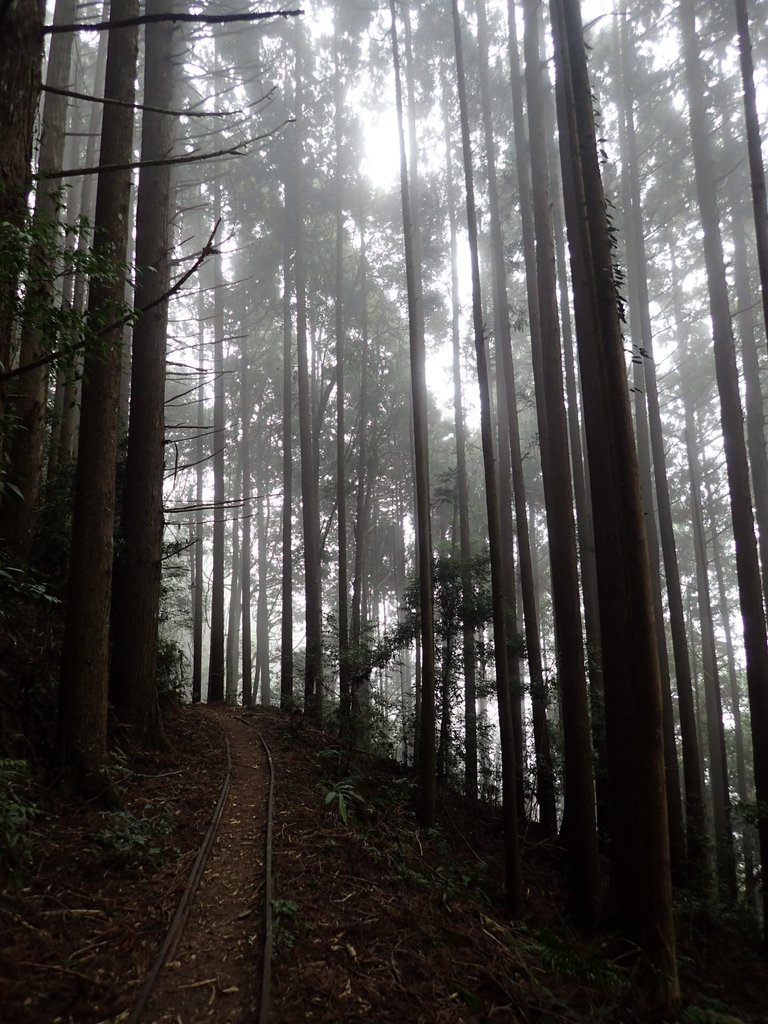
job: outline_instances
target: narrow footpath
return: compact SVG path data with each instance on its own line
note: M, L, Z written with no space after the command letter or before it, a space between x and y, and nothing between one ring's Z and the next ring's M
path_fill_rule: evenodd
M158 978L155 989L139 1019L142 1024L196 1024L212 1021L230 1024L253 1024L258 1019L263 953L265 831L269 772L267 757L254 728L250 726L242 710L223 708L208 712L215 716L229 742L231 762L230 790L216 836L178 944Z

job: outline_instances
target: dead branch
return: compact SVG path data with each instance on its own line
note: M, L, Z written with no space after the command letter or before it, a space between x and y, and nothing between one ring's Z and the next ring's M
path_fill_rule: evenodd
M143 15L131 18L94 22L86 22L58 25L47 25L43 27L43 32L50 35L83 31L103 31L162 22L212 24L220 24L236 22L254 22L268 19L296 17L304 14L303 9L254 13L243 13L216 15L192 14L188 12L171 12L152 15Z
M144 161L138 161L121 164L114 164L82 168L74 168L37 174L33 176L40 180L51 180L131 169L169 165L194 163L225 156L242 156L246 155L243 147L265 140L274 135L289 123L293 123L294 119L289 118L268 132L238 144L233 147L206 154L190 154L186 156Z
M142 315L168 299L182 288L186 281L190 279L209 256L220 254L212 243L221 222L220 217L214 226L208 240L201 250L192 266L163 294L145 305L126 314L117 320L100 329L88 338L49 353L24 365L0 374L0 384L32 371L55 360L81 351L94 337L99 338L109 334L124 326L138 315Z
M97 96L44 84L41 91L88 102L124 107L128 108L173 116L196 118L205 117L227 117L245 113L243 107L228 111L171 110L138 103L132 103L110 98ZM274 86L263 97L248 106L257 105L270 99L278 87Z

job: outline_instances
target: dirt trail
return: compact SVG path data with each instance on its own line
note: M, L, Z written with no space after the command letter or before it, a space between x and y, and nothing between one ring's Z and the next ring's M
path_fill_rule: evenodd
M264 849L269 772L267 760L255 728L248 725L241 710L219 709L212 711L229 740L232 764L231 787L219 828L177 949L159 976L155 991L141 1017L141 1024L197 1024L204 1021L220 1024L252 1024L257 1018L260 992L263 945Z

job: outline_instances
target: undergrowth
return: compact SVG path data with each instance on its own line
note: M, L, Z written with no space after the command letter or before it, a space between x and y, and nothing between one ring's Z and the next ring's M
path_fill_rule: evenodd
M31 862L31 825L39 813L37 808L19 789L27 777L30 768L25 760L0 759L0 882L7 883L16 888L22 883L25 870Z

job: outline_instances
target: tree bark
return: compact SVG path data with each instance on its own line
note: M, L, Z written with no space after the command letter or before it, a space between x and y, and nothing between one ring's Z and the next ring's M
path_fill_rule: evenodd
M257 674L260 681L260 704L266 707L270 706L272 701L271 688L269 618L267 585L268 581L268 555L267 550L269 523L269 505L265 475L264 451L259 463L257 473L257 488L259 493L257 523L258 590L257 611Z
M231 572L229 594L229 604L227 616L226 649L225 701L232 706L237 702L239 676L240 634L240 616L242 607L241 594L242 583L240 574L242 561L240 547L240 533L237 513L234 513L231 526ZM237 482L238 472L232 494L237 495L240 491Z
M513 726L506 635L506 600L503 579L502 542L497 479L491 419L491 400L484 334L473 173L460 15L457 0L452 0L452 9L466 195L467 224L472 266L473 323L481 412L481 427L491 574L495 666L502 762L502 786L505 864L505 894L508 907L513 914L519 912L522 902L522 892L518 834L517 785L515 775L517 759Z
M213 530L211 596L211 622L207 702L212 703L223 702L225 697L225 639L224 572L225 520L223 505L225 497L225 471L226 419L224 366L224 276L220 258L216 258L212 273L214 346L213 357L214 389L213 430L211 437L213 470ZM220 219L222 206L221 182L214 184L216 216Z
M25 219L27 196L31 182L31 165L34 123L41 82L42 32L44 5L40 0L18 0L6 10L0 35L0 137L3 141L0 157L0 224L7 223L14 228L21 228ZM10 368L12 352L12 328L15 316L16 273L9 266L0 278L0 366L5 370ZM4 397L0 388L0 414L4 409Z
M620 38L621 81L619 110L626 234L630 321L633 356L637 444L651 564L651 576L662 682L667 799L673 879L686 880L693 890L702 891L707 879L703 795L699 788L698 747L692 710L692 696L678 563L672 523L664 444L654 360L648 289L647 258L643 231L632 86L628 19L622 19ZM663 552L683 748L683 765L686 787L686 814L687 834L684 830L683 817L660 574L659 535ZM653 488L654 482L659 521L657 530Z
M470 535L469 504L466 458L466 431L464 419L461 374L460 323L458 256L458 235L447 81L443 65L441 65L442 107L445 138L446 162L446 185L450 238L451 280L451 327L453 368L454 424L456 444L456 482L459 518L459 545L462 570L462 585L464 612L462 631L462 664L464 675L465 775L464 782L465 795L470 799L478 799L476 676L474 628L467 615L474 599L471 566L472 552Z
M554 776L547 716L547 690L544 677L528 516L525 481L519 431L514 362L510 359L504 362L507 398L512 404L509 415L510 443L520 577L536 758L536 784L540 823L546 835L555 836L557 829ZM512 89L515 157L520 203L530 329L532 340L540 336L540 327L535 262L535 241L523 104L523 98L513 0L509 0L508 7L510 72Z
M293 171L288 171L284 187L284 232L282 262L283 278L283 342L282 411L282 477L283 491L282 514L282 541L280 683L280 705L282 711L290 711L293 706L293 558L292 552L293 434L292 352L293 336L291 301L292 284L291 273L291 256L296 227L291 215L293 197L291 193Z
M297 117L297 145L295 199L297 211L295 266L297 354L301 469L301 481L304 553L306 642L304 695L306 711L318 724L322 717L322 608L317 463L312 433L312 414L307 327L303 172L305 124L306 112L303 101L303 28L297 20L297 44L295 89Z
M554 27L562 175L572 178L571 200L566 207L574 295L595 534L603 654L612 826L612 888L619 921L637 937L650 961L656 998L663 1006L679 1001L672 902L663 755L661 692L647 550L611 250L597 151L591 94L579 5L575 0L552 0L550 7Z
M344 222L342 198L343 183L342 91L339 46L339 13L337 9L334 36L334 131L335 153L335 311L336 376L336 488L338 551L338 627L340 704L345 714L350 705L349 595L347 541L345 390L345 330L343 297L344 279L343 268Z
M525 0L525 24L526 91L528 103L539 320L540 356L533 359L539 436L546 438L541 454L550 556L559 689L562 701L565 766L565 806L563 832L568 852L571 899L580 916L589 922L597 919L599 899L599 869L592 775L592 763L576 547L559 326L555 253L551 218L548 161L544 131L544 108L540 77L542 72L538 31L538 0Z
M203 438L205 418L205 369L204 364L205 342L205 306L204 291L201 285L198 295L198 372L196 460L195 525L194 587L193 594L193 652L192 703L199 703L202 699L203 631L204 607L204 539L203 510L204 445Z
M432 583L432 539L431 535L427 400L422 295L419 283L420 273L414 254L414 218L405 145L402 89L395 6L395 0L390 0L392 42L400 152L400 177L408 307L412 410L413 414L416 502L421 653L420 785L419 817L423 825L429 826L434 822L436 762L435 739L435 662Z
M685 436L689 467L691 499L691 517L693 526L701 648L702 671L704 686L709 763L709 779L712 802L717 878L722 896L726 899L735 899L737 892L734 849L730 820L730 798L722 714L722 705L708 572L708 556L704 527L702 503L702 489L695 417L690 397L684 392L685 418Z
M740 695L732 633L731 614L726 590L720 539L715 531L712 540L713 563L717 579L719 611L725 640L730 696L730 712L733 719L733 726L736 772L736 790L741 804L746 805L749 800ZM744 861L744 880L748 906L753 912L755 908L756 883L754 858L753 829L751 823L744 821L742 825L742 849ZM713 504L711 490L707 486L709 519L713 522Z
M240 377L240 415L242 426L241 451L243 515L242 531L241 590L240 594L242 615L242 704L247 707L253 705L253 679L251 614L252 531L254 506L251 482L251 460L250 451L252 402L247 347L243 342L241 350Z
M45 416L48 369L46 364L18 378L10 390L8 406L14 425L8 456L7 478L20 492L16 500L0 505L0 531L12 552L22 560L27 558L31 550L42 484ZM33 222L33 244L28 287L32 294L26 305L20 338L19 363L24 365L38 359L51 343L41 319L54 300L53 276L55 253L49 247L51 240L61 238L58 228L60 191L56 186L41 179L38 185ZM38 166L40 175L62 166L67 115L67 97L48 92L44 102ZM46 84L63 90L69 85L73 35L57 35L52 40L47 66ZM72 23L75 12L75 0L57 0L54 12L54 24ZM0 61L6 60L0 46ZM18 134L18 126L14 126L13 135Z
M763 392L755 331L755 321L752 286L746 256L746 236L738 188L739 176L734 172L728 177L728 194L731 217L731 231L733 242L733 271L737 308L734 319L740 343L744 381L747 445L760 564L762 569L762 583L764 607L768 608L768 459L766 451ZM737 140L731 136L727 146L737 145Z
M747 5L747 0L734 0L735 4L738 35L746 133L759 273L765 331L768 335L768 204L766 196L766 185L754 80L754 71Z
M524 762L525 748L522 715L523 694L520 680L514 551L514 533L512 517L511 438L517 437L517 428L510 423L517 413L516 401L509 391L514 385L514 369L512 365L511 334L504 257L504 242L502 230L496 166L496 146L493 133L490 90L487 68L489 57L488 33L485 0L477 0L480 95L487 171L487 182L491 243L490 247L494 326L497 359L498 477L502 556L509 672L516 757L515 772L518 814L524 815Z
M690 0L682 0L678 8L684 59L697 199L703 228L703 244L713 332L714 355L736 554L736 563L743 627L752 731L757 802L768 806L768 642L755 534L735 349L729 307L723 250L715 188L712 176L708 126L704 96L704 87L695 24L695 12ZM768 814L762 813L759 823L761 861L768 864ZM764 945L768 950L768 887L763 881Z
M85 359L68 593L61 669L59 737L65 775L85 795L94 795L103 789L105 784L109 626L115 508L115 474L121 330L117 329L105 336L98 352L87 352ZM100 158L101 165L128 164L133 136L133 109L137 56L137 29L131 28L109 31L105 95L128 105L110 105L104 110ZM98 181L93 246L95 255L122 266L127 248L130 170L102 172ZM91 281L88 316L93 324L109 324L123 298L123 275L119 271L108 279ZM112 0L111 17L133 17L139 12L137 0Z
M147 747L163 743L157 695L157 663L163 535L163 475L164 471L166 348L168 305L167 299L140 316L133 328L131 397L125 485L121 515L123 554L115 568L112 664L109 693L119 718L131 727L137 739ZM170 284L170 251L172 243L170 220L171 166L143 167L139 177L136 229L136 308L141 308L167 292ZM173 24L164 22L150 25L146 30L144 99L147 104L162 108L172 107L175 74ZM170 153L173 141L173 118L146 110L142 124L142 160L165 159ZM147 0L147 13L169 10L166 0Z

